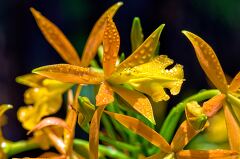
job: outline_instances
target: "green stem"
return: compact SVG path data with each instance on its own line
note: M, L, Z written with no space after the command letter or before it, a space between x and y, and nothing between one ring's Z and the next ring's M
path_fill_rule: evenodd
M27 151L39 148L39 144L38 144L35 142L31 140L26 140L28 141L21 140L23 141L19 141L11 143L6 143L6 147L4 147L4 151L8 157L10 157L16 154L17 154Z
M114 140L109 139L109 138L102 135L100 135L100 140L112 145L116 148L118 149L130 151L138 152L140 151L140 147L131 145L129 144Z
M213 90L205 90L198 93L194 95L189 97L178 104L174 107L173 108L168 115L163 124L163 125L160 130L160 134L169 142L170 142L173 136L177 125L184 111L186 104L191 101L195 101L199 102L213 97L220 93L220 91L215 89Z
M102 114L102 116L101 120L103 124L107 134L111 139L115 139L116 141L116 137L115 134L116 134L113 128L109 118L108 119L108 115L107 117L106 114Z
M108 156L109 157L123 159L130 159L127 155L117 150L110 147L102 146L104 145L99 145L99 152L104 154ZM77 148L80 147L84 147L88 148L89 144L87 141L79 139L75 139L74 142L74 148L77 152Z

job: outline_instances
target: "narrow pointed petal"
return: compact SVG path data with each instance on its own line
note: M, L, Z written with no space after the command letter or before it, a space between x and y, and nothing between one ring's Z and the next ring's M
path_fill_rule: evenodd
M64 128L70 132L71 132L71 131L66 122L60 118L54 117L49 117L45 118L36 125L33 129L28 132L28 134L32 133L34 131L39 130L46 127L51 126L59 126L63 128Z
M224 94L220 94L216 96L215 96L207 101L203 103L203 109L204 115L205 113L208 117L212 117L214 115L222 108L223 102L224 101L226 96Z
M103 58L103 65L104 73L107 77L108 76L113 72L115 71L116 63L116 62L118 58L118 54L120 43L120 39L118 31L115 25L115 24L112 19L108 18L106 22L105 31L104 29L103 46L104 51Z
M34 73L39 74L46 77L64 82L74 83L85 84L98 84L102 82L103 80L103 74L98 72L95 72L93 69L89 68L82 67L66 64L58 64L54 65L50 65L37 68L32 71Z
M237 152L229 150L207 150L209 151L201 150L183 150L176 153L176 158L179 159L237 159L239 158L239 154Z
M103 82L100 86L99 91L96 97L96 104L97 106L101 106L108 105L108 104L113 102L114 101L113 92L112 88L111 88L107 82Z
M177 131L173 139L171 144L172 150L173 152L177 152L181 150L190 142L193 137L197 135L200 131L199 130L195 130L192 126L189 125L187 121L184 121L180 126Z
M154 124L155 124L155 122L152 107L150 102L147 97L142 94L138 92L133 90L129 90L124 88L118 87L113 87L113 90L125 100L137 111L145 117L151 122Z
M225 93L226 92L228 88L226 79L224 73L217 57L213 49L202 39L196 35L190 32L186 31L182 31L185 36L189 39L193 46L199 62L202 68L206 74L207 76L215 86L217 88Z
M240 127L240 98L233 95L229 93L228 95L227 93L227 100L229 104L230 106L231 104L232 112L230 113L234 114L235 118L236 117L237 122L239 125Z
M0 106L0 117L8 110L13 108L13 106L8 104L3 104L1 105Z
M171 152L171 148L169 144L167 142L162 136L139 120L135 118L121 114L114 113L106 111L105 112L113 118L115 119L124 126L129 129L141 136L143 137L154 145L158 147L164 152L168 153Z
M66 37L59 28L45 17L38 11L33 8L30 8L31 11L41 31L46 39L59 54L66 62L75 65L79 65L81 64L80 59L76 50L75 49Z
M240 128L236 120L231 111L230 105L229 105L226 103L224 103L224 108L223 106L224 110L225 118L228 134L229 143L231 148L231 150L237 151L240 152Z
M16 82L30 87L40 87L42 86L42 82L46 77L40 75L34 74L27 74L25 75L19 76L16 78Z
M82 57L82 66L87 66L91 63L90 62L95 56L97 52L98 47L99 47L103 40L104 31L105 27L105 22L107 19L108 18L112 18L115 14L119 7L123 5L123 3L122 2L118 2L109 8L98 20L95 24L90 34L85 46Z
M155 51L158 44L160 35L165 25L163 24L162 24L141 44L128 58L121 63L120 64L117 68L118 71L120 71L124 69L125 68L129 67L133 67L147 62L154 56Z
M231 83L229 87L229 90L233 92L236 92L239 88L240 90L240 71L234 78Z
M105 106L100 106L102 107L98 107L94 114L92 119L91 122L89 134L89 149L90 159L98 159L98 153L99 137L100 121L102 114L105 108Z
M139 17L135 17L133 20L131 31L131 42L132 52L133 52L143 43L144 37L143 32L142 34L142 29L140 19Z

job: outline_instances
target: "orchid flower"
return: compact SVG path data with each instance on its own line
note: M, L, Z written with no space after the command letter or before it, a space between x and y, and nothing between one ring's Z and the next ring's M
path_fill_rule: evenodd
M122 2L118 2L107 10L99 19L94 26L91 32L84 49L82 56L82 60L80 60L78 53L63 33L58 27L45 17L38 11L33 8L30 9L41 31L46 39L49 43L59 54L64 60L70 64L81 66L88 66L96 54L99 46L102 42L104 29L104 25L105 20L108 16L112 18L118 9L122 4ZM23 122L24 127L29 130L38 123L43 116L49 115L54 113L58 110L61 105L62 98L61 95L68 89L73 85L60 82L58 83L63 83L61 87L65 88L61 92L61 94L55 94L51 92L40 83L43 81L51 80L38 75L26 75L17 78L18 83L26 84L31 87L25 94L26 104L34 104L34 107L23 107L19 110L18 115L19 120ZM66 121L73 131L75 127L76 119L76 113L73 109L69 109ZM75 133L73 133L68 136L69 140L66 140L68 147L71 145L72 139ZM71 103L76 107L77 101L80 90L79 86L76 93L75 103ZM34 98L36 101L29 100L32 102L28 102L26 98ZM36 77L36 81L30 81L35 79ZM52 91L58 91L57 89ZM37 114L35 113L41 111ZM36 98L32 97L35 96ZM51 102L54 101L55 103Z
M226 127L227 127L229 143L232 150L234 150L240 152L240 97L240 72L236 75L230 84L228 85L227 81L221 66L217 57L215 53L211 47L202 39L196 35L192 33L187 31L183 31L184 35L185 34L192 44L194 48L199 62L202 68L208 77L217 89L219 89L226 96L225 100L220 100L219 103L223 104L224 113L225 115Z
M30 88L25 91L24 96L24 103L31 106L28 106L20 107L17 114L18 116L19 121L22 122L22 126L26 129L29 130L33 128L42 118L42 117L50 115L56 113L60 108L62 104L62 94L68 89L72 86L72 84L68 84L54 80L45 78L45 77L39 75L33 74L29 74L21 76L20 76L15 79L19 83L29 86Z
M96 104L98 108L95 112L91 123L90 134L90 150L94 150L93 156L97 153L96 146L97 146L95 137L99 135L96 131L99 127L101 115L106 105L114 101L113 92L115 92L125 100L136 110L153 123L155 123L151 105L147 97L139 92L149 94L155 101L168 100L169 96L165 93L164 88L168 88L173 95L177 94L180 90L183 79L183 71L182 66L177 64L170 70L164 69L173 63L173 61L165 56L164 55L154 58L153 57L158 41L159 37L164 25L162 25L153 32L130 56L116 67L117 55L119 50L120 40L119 34L115 25L112 19L108 18L105 24L105 28L103 40L104 51L103 62L103 72L98 72L92 68L81 67L73 65L63 64L44 66L33 70L33 72L53 79L65 82L84 84L100 84L99 92L96 97ZM129 85L134 89L130 90L122 86L124 84ZM91 130L95 130L93 137L91 131ZM91 143L93 140L95 144ZM96 156L92 158L98 158Z
M238 159L240 155L237 151L231 150L220 150L222 149L214 150L182 150L189 142L194 137L199 133L203 131L208 125L207 118L212 116L222 107L216 103L216 101L224 99L225 95L221 94L221 95L209 100L201 107L194 101L187 104L185 111L186 111L186 116L187 120L182 123L178 129L170 145L162 136L139 120L132 117L121 114L105 111L109 115L123 125L146 139L151 143L159 148L160 148L161 152L146 158L151 159L157 159L161 158L166 159L215 159L215 158L222 159Z

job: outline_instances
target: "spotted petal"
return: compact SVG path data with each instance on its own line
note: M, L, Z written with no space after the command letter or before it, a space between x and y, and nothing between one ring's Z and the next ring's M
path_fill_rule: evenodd
M111 18L110 19L114 16L116 12L119 8L119 7L123 5L123 3L122 2L118 2L109 8L98 20L95 24L90 34L84 49L82 57L82 61L81 61L82 66L88 66L91 60L93 59L97 52L98 47L99 47L103 40L104 31L105 25L104 25L107 18Z
M58 80L64 82L74 83L85 84L98 84L103 81L103 74L95 71L93 69L89 68L82 67L66 64L57 64L55 65L51 65L40 67L36 69L33 70L33 73L39 74L47 77L53 79Z
M120 44L120 39L118 31L115 25L115 24L112 19L108 18L106 24L104 33L103 44L104 51L103 58L103 65L104 73L107 77L108 76L113 72L115 71L115 67L118 56L117 57L118 53Z
M177 153L176 154L176 158L179 159L237 159L239 158L239 154L235 151L227 150L207 150L209 151L201 150L184 150Z
M160 56L155 58L149 62L141 65L136 66L132 68L127 68L121 71L122 72L117 72L113 73L111 77L107 79L110 83L115 84L128 84L133 87L133 88L150 96L151 96L154 101L168 100L170 98L167 94L164 89L166 88L170 90L171 94L175 95L179 93L182 84L184 80L183 77L183 68L181 65L177 64L172 68L170 69L166 69L166 67L172 64L173 64L173 60L169 59L167 56L163 55Z
M38 11L33 8L30 9L39 27L47 41L48 41L59 54L66 62L72 64L76 65L80 65L81 64L80 59L77 52L73 46L71 44L66 37L59 28L45 17Z
M129 90L124 88L118 87L113 87L113 90L125 100L137 111L145 117L154 124L155 124L155 122L152 107L150 102L147 97L142 94L138 92L133 90Z
M228 134L229 143L232 151L233 150L240 152L240 127L236 120L231 111L231 105L230 105L226 103L224 103L224 108L223 106L224 110L225 118Z
M240 71L234 78L231 83L229 87L229 90L233 92L236 92L238 89L240 92L239 88L240 90Z
M96 97L96 104L97 106L101 106L108 105L108 104L113 102L114 101L113 92L112 88L111 88L107 82L103 82L100 86L99 91Z
M133 67L147 62L152 58L154 54L158 44L159 38L163 28L164 28L164 24L162 24L137 48L130 56L121 63L119 65L117 68L117 71L121 71L125 68Z
M207 76L216 87L217 88L225 93L227 93L226 92L228 88L226 79L224 73L217 57L215 53L211 47L202 39L196 35L190 32L186 31L182 31L187 37L189 39L193 46L199 62L202 68L206 74Z
M141 136L148 140L150 142L154 145L158 147L164 152L168 153L172 151L171 150L170 146L167 142L162 136L139 120L135 118L121 114L114 113L106 111L105 112L113 118L117 120L119 122L124 126Z

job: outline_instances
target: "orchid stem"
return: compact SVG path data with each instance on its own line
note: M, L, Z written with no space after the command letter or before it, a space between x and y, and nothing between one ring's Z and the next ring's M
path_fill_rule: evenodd
M6 147L4 147L4 151L8 157L9 158L14 155L17 154L27 151L39 148L40 147L39 144L38 144L34 141L30 140L24 141L25 140L21 141L20 141L12 143L6 143Z
M99 145L99 149L100 153L102 153L109 157L123 159L130 159L127 155L111 147L107 147L102 145ZM89 142L84 140L79 139L75 139L74 142L74 148L76 151L77 153L78 149L78 148L83 147L88 148L89 146Z

